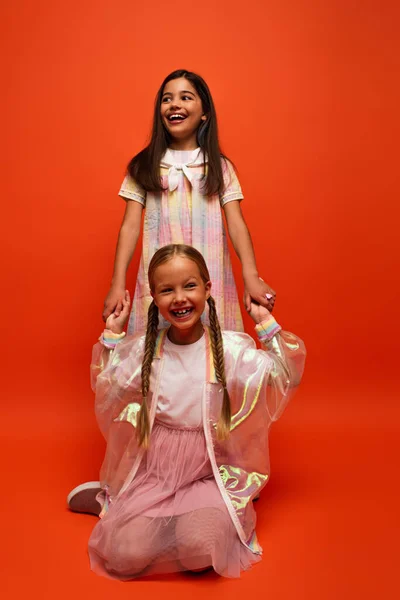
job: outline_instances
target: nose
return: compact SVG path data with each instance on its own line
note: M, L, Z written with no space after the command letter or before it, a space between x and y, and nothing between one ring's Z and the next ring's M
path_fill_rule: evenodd
M183 304L186 300L186 295L184 290L177 290L174 299L174 304Z
M174 110L179 110L179 109L181 105L180 99L179 99L173 98L175 99L172 99L170 104L170 108Z

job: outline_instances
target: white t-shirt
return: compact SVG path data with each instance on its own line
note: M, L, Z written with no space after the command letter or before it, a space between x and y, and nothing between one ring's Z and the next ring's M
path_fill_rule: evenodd
M205 334L197 342L187 345L177 345L173 343L166 336L164 346L164 363L159 388L159 393L157 409L157 419L169 425L177 427L201 427L202 418L201 404L206 375L206 359Z

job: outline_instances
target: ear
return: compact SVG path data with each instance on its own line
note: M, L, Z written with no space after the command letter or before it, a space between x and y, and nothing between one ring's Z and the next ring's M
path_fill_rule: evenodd
M154 293L150 290L150 294L153 300L155 305L158 307L157 301Z
M210 296L211 294L211 289L212 285L211 281L208 281L205 285L206 297L207 301Z
M203 114L201 118L202 121L206 121L207 119L207 115Z

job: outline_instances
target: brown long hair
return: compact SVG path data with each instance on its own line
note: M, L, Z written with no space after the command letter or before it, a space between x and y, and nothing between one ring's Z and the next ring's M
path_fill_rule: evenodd
M206 195L223 194L224 184L221 163L221 158L226 160L220 149L218 134L217 118L212 96L207 84L201 76L184 69L180 69L171 73L165 78L160 87L155 100L153 123L150 143L140 152L132 158L128 165L127 170L131 177L148 192L163 192L160 176L160 162L172 139L162 121L161 114L161 105L164 88L169 81L183 77L191 83L198 93L202 103L203 110L208 119L200 124L197 134L197 141L200 148L207 157L208 163L207 176L205 165L204 170L205 179L203 188Z
M142 405L138 415L137 432L139 445L147 448L149 444L150 425L147 400L148 396L151 369L158 332L158 309L153 300L148 311L148 316L144 354L141 371L142 385ZM217 379L223 387L223 401L221 413L217 425L217 439L222 440L226 439L230 433L231 411L230 399L227 388L225 373L223 342L214 300L210 295L207 301L209 306L210 336L215 371ZM180 256L193 261L198 267L202 281L206 284L210 279L209 272L203 257L195 248L181 244L170 244L159 249L154 255L149 265L148 276L151 291L154 291L154 276L157 268L176 256Z

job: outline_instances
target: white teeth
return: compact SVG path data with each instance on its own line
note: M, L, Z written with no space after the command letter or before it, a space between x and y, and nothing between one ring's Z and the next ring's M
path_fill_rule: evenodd
M172 311L176 314L180 316L184 315L190 312L190 309L183 309L185 310L180 310Z
M169 116L169 120L183 120L185 118L184 115L180 115L176 114L177 115L173 115Z

